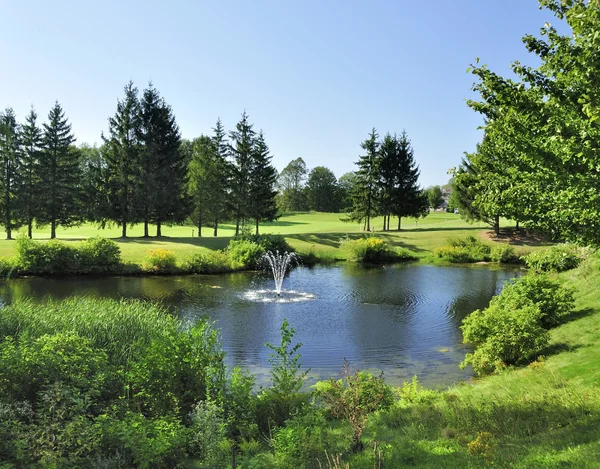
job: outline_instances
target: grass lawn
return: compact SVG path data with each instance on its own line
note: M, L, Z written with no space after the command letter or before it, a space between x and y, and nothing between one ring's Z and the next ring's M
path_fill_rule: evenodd
M114 239L121 247L122 257L125 262L142 263L150 249L162 248L173 251L179 260L184 259L200 249L223 249L234 234L234 225L220 225L218 238L212 237L212 228L203 228L202 237L198 237L197 228L190 226L181 226L163 227L164 236L158 239L153 237L143 238L143 225L138 225L128 228L128 239L120 239L121 229L115 226L102 230L93 224L85 224L78 227L57 229L57 238L67 242L76 242L89 237L98 236ZM355 238L364 235L359 224L341 221L342 214L332 213L305 212L286 214L275 222L265 223L260 226L260 233L282 234L295 249L301 252L313 251L327 253L339 259L344 259L344 253L338 249L341 238L347 236ZM431 255L435 247L444 245L449 237L462 237L490 230L486 224L470 224L462 220L457 214L436 212L425 218L417 221L407 218L402 220L402 231L374 232L393 246L407 248L424 258ZM0 257L11 257L14 253L14 241L0 240ZM34 230L34 239L49 239L49 227ZM383 218L377 218L371 222L376 231L382 228ZM392 220L392 227L396 226L397 221ZM151 227L151 233L156 229Z

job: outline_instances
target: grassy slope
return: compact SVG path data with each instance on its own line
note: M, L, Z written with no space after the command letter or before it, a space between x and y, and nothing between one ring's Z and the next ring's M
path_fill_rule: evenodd
M128 238L124 240L120 239L120 228L116 227L101 229L89 223L78 227L57 230L57 238L69 242L73 242L93 236L112 238L121 245L123 261L141 263L150 249L161 248L172 250L180 261L201 248L223 249L234 233L234 227L225 224L219 228L219 237L213 238L211 229L203 228L203 238L197 238L197 229L190 226L163 227L163 238L142 238L143 229L140 224L128 229ZM345 254L338 250L340 239L345 236L358 237L364 234L357 223L345 223L340 220L340 214L311 212L289 214L281 217L278 221L261 225L260 229L261 233L270 233L283 234L294 248L301 252L315 251L328 253L343 260ZM401 232L377 233L393 246L409 248L422 258L432 254L433 248L445 244L448 237L473 235L489 228L484 224L469 224L460 219L458 215L443 213L433 213L417 222L413 219L403 219ZM14 253L14 241L0 240L0 257L11 257ZM49 229L34 230L34 239L49 239ZM380 228L382 224L382 219L374 219L373 227ZM196 236L192 238L192 229Z
M427 393L409 403L406 399L400 407L380 416L372 422L365 435L371 440L376 439L380 448L388 445L386 461L394 467L453 467L600 468L600 313L600 260L594 258L588 265L561 275L565 282L577 288L577 309L568 322L552 331L552 342L545 357L530 366L457 386L441 394L427 397ZM372 467L373 456L355 456L350 462L351 468ZM475 443L479 432L488 432L492 440L479 444Z

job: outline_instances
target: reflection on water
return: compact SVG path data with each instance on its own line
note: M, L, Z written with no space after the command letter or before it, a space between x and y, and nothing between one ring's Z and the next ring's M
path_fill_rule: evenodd
M304 366L311 369L311 380L338 376L344 358L348 359L353 367L368 370L384 370L387 382L399 384L416 374L421 382L430 386L443 386L468 378L471 372L457 368L468 349L463 343L459 327L463 318L473 310L487 306L491 297L501 289L504 281L518 275L518 271L496 270L477 268L400 265L365 269L352 266L307 268L295 269L285 280L281 297L274 292L272 280L261 274L247 273L214 276L85 278L67 279L16 279L0 284L0 297L7 302L27 298L38 301L48 298L63 298L71 295L118 298L135 298L160 302L185 322L192 322L203 316L211 317L221 331L223 348L227 351L229 363L251 368L261 378L268 378L268 356L271 351L264 346L265 342L278 343L281 323L285 317L296 331L295 340L303 343L301 353Z

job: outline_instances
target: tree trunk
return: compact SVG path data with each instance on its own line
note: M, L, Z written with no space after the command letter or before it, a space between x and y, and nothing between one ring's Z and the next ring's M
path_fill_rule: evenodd
M32 239L32 220L29 220L28 223L28 235L29 239Z
M6 238L7 240L11 240L12 238L12 232L10 224L6 227Z
M256 234L258 237L259 233L259 220L257 217L256 222Z
M494 231L496 235L499 235L500 231L499 219L499 215L495 215L494 218Z
M198 237L202 237L202 225L200 221L199 221L197 225L198 231Z
M401 229L401 218L399 215L398 220L398 231L402 230Z
M218 227L218 221L219 220L215 219L214 224L213 236L216 237L217 237Z
M162 237L162 227L161 222L162 221L158 220L156 226L156 236L158 237Z
M144 237L147 238L149 237L148 221L146 220L144 220Z
M126 238L127 236L127 225L126 220L123 219L122 222L122 238Z
M239 235L240 219L239 213L236 217L236 223L235 236L237 236Z
M56 222L57 221L53 220L51 222L51 239L55 239L56 237Z

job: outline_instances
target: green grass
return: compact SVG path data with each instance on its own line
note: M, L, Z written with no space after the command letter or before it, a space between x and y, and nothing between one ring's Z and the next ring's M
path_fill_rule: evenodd
M163 238L143 238L143 225L138 225L128 228L128 239L120 239L121 229L115 226L103 230L92 224L85 224L78 227L57 229L57 237L67 242L76 242L94 236L100 236L113 239L119 244L124 262L143 263L149 250L160 248L173 251L179 262L202 249L223 249L234 234L234 225L220 225L219 236L214 238L210 228L203 228L201 237L197 237L197 228L190 226L163 226ZM346 223L341 220L342 214L332 213L304 212L283 215L278 221L261 224L260 233L283 234L290 245L298 251L305 253L313 252L320 258L345 260L345 253L339 249L341 239L345 237L358 238L365 234L358 223ZM486 224L469 224L455 214L436 212L421 220L403 219L401 231L384 232L374 231L377 235L383 238L390 246L406 248L414 252L418 257L425 258L431 257L434 248L445 244L448 237L463 237L469 235L476 235L483 230L490 230ZM0 240L0 257L10 257L14 255L14 241ZM49 228L34 230L34 239L49 239ZM381 229L383 218L377 218L372 221L372 225L376 230ZM154 234L155 228L151 227L150 233Z
M393 467L435 467L600 468L600 359L600 276L600 259L591 259L582 267L559 275L565 282L577 288L576 303L577 309L563 325L551 331L551 343L545 355L529 366L455 386L442 393L421 392L417 397L402 400L396 408L375 418L365 433L369 446L376 440L380 448L388 448L384 462ZM348 458L351 469L373 466L372 458L369 466L364 455ZM479 445L473 443L483 431L491 435L490 443Z

